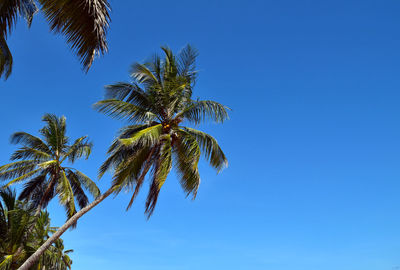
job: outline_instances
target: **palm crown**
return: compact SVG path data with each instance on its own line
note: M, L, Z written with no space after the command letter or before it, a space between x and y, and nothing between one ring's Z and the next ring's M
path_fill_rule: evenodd
M30 200L38 210L45 208L52 198L57 195L61 204L65 206L68 218L76 213L75 198L80 208L85 207L88 203L88 198L83 190L85 189L95 197L99 195L100 191L94 182L87 176L75 168L63 166L65 161L72 163L76 160L82 157L88 158L91 152L92 145L85 136L79 138L69 145L69 139L66 135L66 121L65 117L58 117L51 114L47 114L42 118L46 125L39 131L43 139L24 132L17 132L12 135L11 142L23 145L12 154L11 158L14 162L0 167L0 180L10 180L5 187L21 182L25 183L18 199L25 200Z
M125 188L135 188L128 208L131 206L143 183L146 175L151 169L151 179L150 189L147 197L145 213L150 216L154 210L160 190L174 164L180 179L180 183L187 195L192 194L195 198L200 182L200 176L198 170L198 164L201 153L207 158L212 166L219 171L227 165L227 160L216 140L211 136L201 131L181 125L183 121L196 125L205 120L212 120L220 124L228 118L227 108L219 103L207 100L192 100L192 93L196 78L195 61L198 53L190 46L186 46L178 55L174 55L169 48L162 47L165 56L163 60L156 54L152 60L143 64L137 63L133 64L131 71L132 83L120 82L106 87L106 99L94 104L98 110L113 117L127 120L133 123L121 129L116 140L112 144L108 152L109 156L100 169L100 178L108 169L114 169L113 183L116 193Z

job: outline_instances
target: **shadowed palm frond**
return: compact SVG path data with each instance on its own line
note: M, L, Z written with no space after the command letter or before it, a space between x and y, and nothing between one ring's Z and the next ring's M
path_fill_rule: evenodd
M11 75L12 71L13 62L13 58L10 50L4 36L0 36L0 78L2 75L6 79Z
M114 118L119 119L126 119L130 121L137 122L150 122L154 120L157 116L152 112L146 109L124 101L120 100L112 99L104 100L97 102L94 106L95 109Z
M229 108L217 102L211 101L205 100L207 101L195 101L191 104L178 115L195 124L199 124L203 121L209 120L209 119L217 123L222 123L228 119L228 112Z
M109 11L110 8L108 2L104 0L43 0L38 0L41 5L41 9L49 23L52 31L63 34L65 36L70 47L78 56L86 72L91 67L94 57L98 54L104 54L107 50L106 35L110 20Z
M199 144L201 148L204 152L204 155L210 163L219 173L223 168L228 166L228 162L225 155L222 150L219 146L215 138L205 133L195 129L185 127L184 130L194 137Z
M93 63L95 56L105 54L108 49L106 36L110 21L109 11L110 7L106 0L37 0L41 10L49 23L51 31L62 34L66 37L66 41L70 48L78 57L86 73ZM0 4L0 75L7 79L10 75L12 71L13 60L12 55L6 41L16 23L19 16L22 16L27 22L29 28L35 13L39 11L35 0L3 0Z

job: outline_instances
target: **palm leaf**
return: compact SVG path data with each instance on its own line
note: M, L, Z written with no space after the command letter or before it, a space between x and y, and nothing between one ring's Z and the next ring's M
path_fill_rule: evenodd
M103 100L98 102L94 104L94 108L100 112L104 113L114 118L121 119L125 118L131 121L138 122L150 122L154 120L157 116L153 113L143 108L124 101L113 99L109 99L107 100Z
M195 198L197 193L198 188L200 184L200 176L198 170L198 164L200 157L201 152L200 147L196 139L188 134L180 131L179 135L179 139L175 141L174 147L175 165L177 173L180 178L180 183L187 196L193 193L193 198Z
M196 139L204 152L205 157L209 160L210 163L219 173L223 168L228 166L228 162L225 155L219 145L215 138L205 133L195 129L185 127L184 130Z
M94 57L98 54L104 54L107 50L106 34L110 20L109 11L110 7L106 0L39 0L43 12L50 25L51 30L57 33L60 33L66 36L67 42L72 50L76 53L86 71L91 67Z
M24 132L15 132L11 137L11 143L16 144L21 144L31 148L34 148L42 151L48 154L51 154L51 152L47 145L39 138L28 133Z
M75 141L72 146L68 147L69 149L65 155L64 156L61 162L68 158L68 160L72 163L77 159L81 158L83 155L87 160L90 155L93 144L87 140L87 136L83 136L75 140Z
M157 125L151 126L137 132L132 136L129 138L124 139L120 139L121 143L126 146L139 144L145 146L151 146L155 144L159 139L162 132L162 126L163 125L159 124Z
M228 119L228 114L227 110L231 110L229 108L217 102L206 100L202 101L195 101L184 110L178 114L178 117L182 117L195 124L199 124L203 121L210 119L218 123L222 123Z
M68 179L64 171L62 171L60 177L56 190L59 197L60 203L60 204L64 205L67 212L67 215L69 219L76 211L75 206L73 192L72 188Z
M22 181L30 177L32 177L36 174L40 172L43 169L39 168L41 169L32 170L28 170L30 171L12 180L6 184L3 188L7 187L11 185ZM0 176L0 178L4 176L5 174L6 173L1 173Z
M13 63L13 58L10 50L4 36L0 36L0 77L4 75L5 79L6 79L11 75ZM0 17L0 24L2 23ZM0 31L2 30L1 28Z
M95 198L99 196L101 194L99 189L95 183L86 175L78 170L73 170L75 171L69 170L70 174L74 176L83 187L90 192L91 195Z

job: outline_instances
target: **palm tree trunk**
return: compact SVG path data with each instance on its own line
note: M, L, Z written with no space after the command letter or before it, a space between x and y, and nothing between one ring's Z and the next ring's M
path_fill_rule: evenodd
M113 193L115 187L111 187L111 188L97 198L91 203L82 209L74 215L63 225L49 238L47 240L39 249L35 251L35 253L30 256L18 270L27 270L32 267L35 263L50 245L56 240L70 227L81 217L101 202L106 198Z

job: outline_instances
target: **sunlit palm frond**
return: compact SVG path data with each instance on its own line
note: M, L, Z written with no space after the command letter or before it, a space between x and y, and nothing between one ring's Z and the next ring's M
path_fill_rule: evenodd
M40 173L41 169L37 169L33 170L29 170L28 172L22 171L24 172L18 172L17 176L18 175L21 175L7 183L4 187L7 187L14 184L18 183L27 179L31 177L33 177L39 173ZM0 178L6 178L6 173L2 174L0 174ZM7 178L9 178L8 176L7 174ZM14 177L13 175L12 177Z
M159 140L162 133L162 129L163 129L161 124L158 124L141 130L137 132L129 138L121 139L120 140L123 145L128 146L140 145L145 147L146 146L151 146L157 143Z
M17 150L11 155L10 159L13 160L25 160L27 159L42 162L42 161L46 161L52 158L53 157L49 154L40 150L28 147L21 147L21 148Z

